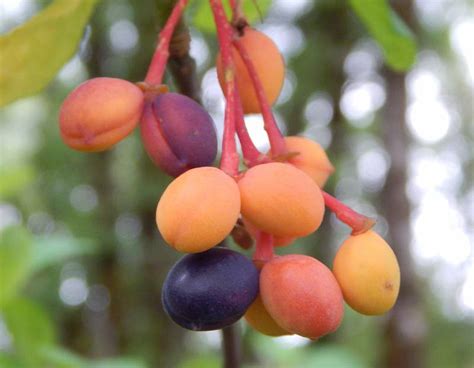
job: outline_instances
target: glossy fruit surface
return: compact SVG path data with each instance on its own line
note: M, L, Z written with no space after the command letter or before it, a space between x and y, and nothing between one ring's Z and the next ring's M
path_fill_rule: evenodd
M240 39L251 59L259 77L269 104L273 104L279 96L284 80L285 68L283 58L274 42L267 36L263 33L252 28L246 27L243 35ZM235 76L237 85L240 95L244 113L260 113L260 108L253 84L246 67L238 52L233 48L233 57L235 61L235 67L236 71ZM216 64L219 82L224 91L224 76L220 54L218 54Z
M324 213L324 201L320 189L309 176L289 164L281 163L269 163L255 166L249 169L240 179L238 183L241 196L241 212L243 217L259 229L278 237L299 237L308 235L316 230L321 224Z
M240 253L224 248L216 247L205 252L185 256L175 264L168 274L163 286L162 297L163 306L168 314L176 323L185 328L198 331L221 329L239 320L258 295L258 284L259 280L258 271L251 261Z
M219 169L212 167L201 167L192 169L179 176L166 189L159 200L156 212L156 219L159 230L165 241L171 246L179 251L189 253L201 252L213 247L223 240L232 230L239 216L240 208L240 196L237 184L232 178Z
M334 172L334 168L329 160L325 151L318 143L304 137L295 136L285 137L286 146L289 153L290 152L299 153L291 158L287 161L310 176L320 188L323 188L328 178Z
M144 99L142 91L132 83L121 79L100 77L88 80L80 85L69 94L61 106L59 118L61 136L64 142L73 149L84 151L102 151L108 149L131 133L137 124L143 109Z
M341 290L334 276L326 266L314 258L303 255L288 255L280 257L276 257L264 265L260 275L260 293L265 307L277 324L288 332L315 339L335 331L341 323L343 316L343 299Z
M217 138L214 123L211 117L203 107L187 96L175 93L161 93L146 103L140 125L143 144L149 156L155 164L168 174L175 177L192 168L212 165L217 153Z
M362 234L351 236L344 241L337 252L334 260L333 271L342 290L345 300L352 308L360 313L368 315L380 315L391 309L396 302L400 286L400 269L395 254L385 240L374 231L370 230Z

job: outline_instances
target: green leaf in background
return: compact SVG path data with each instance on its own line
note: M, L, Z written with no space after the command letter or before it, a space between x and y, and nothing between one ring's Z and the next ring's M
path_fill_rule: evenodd
M53 345L56 339L53 326L51 321L41 306L30 300L17 298L6 304L2 310L2 315L7 327L13 338L15 349L21 359L30 366L35 367L39 367L44 366L41 364L40 349L46 346Z
M395 70L402 71L409 69L414 62L416 57L416 45L413 34L410 30L397 14L392 10L386 0L349 0L352 8L368 29L371 34L380 45L385 59L388 65Z
M31 270L35 272L50 266L61 263L70 258L86 255L96 254L99 249L96 244L92 240L84 239L80 239L64 236L54 235L56 236L43 236L34 238L32 250L32 255Z
M0 367L3 368L24 368L24 365L19 361L17 357L9 355L10 354L0 352Z
M3 198L15 195L21 191L25 186L32 182L35 177L35 173L33 167L30 165L19 165L6 168L2 168L0 175L0 198Z
M51 81L60 69L72 56L75 52L82 36L84 27L89 18L97 0L55 0L49 6L22 25L0 37L0 107L20 98L37 93Z
M216 31L212 12L208 0L199 0L197 3L192 16L193 19L192 24L201 31L213 33ZM242 0L243 11L250 24L261 19L259 18L265 15L271 4L272 0ZM229 2L224 2L224 7L230 20L231 10Z
M76 354L58 346L45 346L40 350L41 358L42 362L48 367L61 368L84 368L87 364L85 359Z
M29 274L29 270L31 259L31 237L27 230L18 226L13 226L5 229L0 233L0 307L9 301L16 293Z

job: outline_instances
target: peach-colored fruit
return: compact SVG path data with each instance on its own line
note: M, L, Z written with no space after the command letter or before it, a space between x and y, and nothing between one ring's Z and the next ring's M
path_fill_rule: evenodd
M165 190L158 204L156 214L157 225L165 241L171 246L181 252L192 253L201 252L211 248L223 240L231 231L238 218L240 210L240 199L238 187L234 180L222 171L213 167L203 167L192 169L184 173L174 180Z
M238 183L241 196L241 214L258 229L278 237L299 237L306 236L317 230L322 221L324 213L324 201L320 189L309 176L289 164L274 162L255 166L249 169L240 179Z
M60 132L63 140L67 145L76 150L93 152L106 150L130 134L138 123L144 103L144 97L142 91L132 83L121 79L100 77L88 80L80 85L69 94L61 106L59 119L60 125Z
M323 264L314 258L303 255L287 255L280 257L276 257L264 265L260 275L260 293L265 307L275 322L285 330L308 338L315 339L335 331L339 326L342 320L344 311L342 293L332 272Z
M333 271L343 293L345 301L355 310L366 315L377 315L385 313L392 308L396 301L400 285L400 269L395 254L385 240L374 231L370 230L364 233L347 238L340 247L334 260Z
M299 153L291 158L287 161L310 176L320 188L323 188L330 175L334 172L334 168L327 156L323 148L317 143L307 138L298 136L285 137L286 146L289 153Z
M259 77L269 104L273 104L279 96L284 81L285 67L282 56L277 47L271 39L263 33L247 26L240 40L251 59ZM248 73L245 65L236 49L232 49L235 66L235 76L237 85L240 95L243 109L246 114L260 112L260 107L251 78ZM216 64L219 82L224 91L224 76L220 54L218 54Z

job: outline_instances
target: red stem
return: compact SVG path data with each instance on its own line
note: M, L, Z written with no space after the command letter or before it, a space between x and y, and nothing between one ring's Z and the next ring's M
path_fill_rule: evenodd
M234 38L233 43L246 67L253 84L259 103L264 122L264 126L270 141L272 157L275 157L283 155L287 153L286 146L284 138L277 125L264 91L261 81L250 57L241 41L237 38Z
M337 199L326 192L322 191L323 196L326 207L330 209L334 213L338 219L347 225L352 228L352 235L362 234L372 228L375 224L376 220L358 213Z
M235 135L235 89L234 66L231 54L232 41L231 37L232 29L227 20L221 0L210 0L210 2L216 25L219 44L221 52L224 76L226 102L221 162L220 166L223 171L232 176L236 176L238 172L239 158L236 150Z
M188 1L189 0L177 0L177 1L164 27L159 34L159 40L147 73L145 78L145 82L151 85L157 85L161 84L168 59L169 55L169 44L175 28Z
M269 158L258 150L250 137L245 124L243 112L239 93L237 88L235 86L235 118L236 130L242 149L244 160L246 166L251 167L264 162L269 161Z
M257 240L256 247L253 257L253 261L259 261L266 262L272 259L274 256L273 247L274 249L274 240L272 235L264 232L263 231L259 231L257 236Z

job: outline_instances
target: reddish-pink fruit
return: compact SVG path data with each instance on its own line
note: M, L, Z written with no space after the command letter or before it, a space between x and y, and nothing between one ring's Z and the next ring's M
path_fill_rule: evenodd
M141 122L141 134L144 146L149 156L155 164L168 174L175 177L192 168L212 165L217 153L217 136L212 118L199 104L186 96L175 93L163 93L146 102Z
M271 316L280 327L289 332L313 339L316 339L333 332L339 327L344 313L342 292L332 272L323 264L314 258L303 255L287 255L280 257L276 257L264 265L260 277L260 293L265 307Z
M124 80L113 78L95 78L82 83L68 95L61 107L59 119L61 136L64 142L73 149L84 151L102 151L108 149L131 133L137 124L142 113L144 97L142 91L132 83Z

